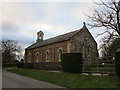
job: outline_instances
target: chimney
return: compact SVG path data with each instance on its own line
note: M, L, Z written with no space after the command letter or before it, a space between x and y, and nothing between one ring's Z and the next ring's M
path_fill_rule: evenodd
M40 32L37 32L37 40L36 41L37 43L43 41L43 39L44 33L42 31L38 31Z

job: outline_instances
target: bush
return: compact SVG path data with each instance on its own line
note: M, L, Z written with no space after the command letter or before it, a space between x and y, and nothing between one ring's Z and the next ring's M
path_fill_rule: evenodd
M120 77L120 51L118 52L116 52L115 55L115 59L116 71L118 77Z
M17 67L20 68L24 68L24 63L19 62L18 64L17 62Z
M64 72L77 73L81 73L82 71L82 54L80 53L65 53L67 54L62 54L61 61L61 65L62 69Z
M15 67L18 66L14 63L12 64L8 64L4 63L3 62L2 67Z

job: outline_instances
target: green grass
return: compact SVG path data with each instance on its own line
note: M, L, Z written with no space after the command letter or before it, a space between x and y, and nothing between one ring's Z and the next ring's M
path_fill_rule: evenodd
M33 78L44 81L56 84L62 86L70 88L117 88L118 86L118 82L116 81L118 81L116 76L95 76L89 75L75 74L67 73L51 72L47 71L35 70L19 69L12 69L7 71L11 72L25 76Z
M89 70L94 71L100 71L111 72L115 72L115 64L104 64L106 65L101 65L97 67L99 68L95 67L93 67Z
M98 69L96 68L92 68L89 70L94 71L100 71L111 72L115 72L115 68L112 68L108 67L110 68L106 67L99 67Z
M115 68L109 68L105 67L107 68L99 68L99 71L105 71L108 72L106 71L111 72L115 72Z

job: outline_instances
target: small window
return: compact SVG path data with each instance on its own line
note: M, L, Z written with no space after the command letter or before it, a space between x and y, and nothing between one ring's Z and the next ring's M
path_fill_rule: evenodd
M91 48L89 44L88 49L88 57L91 58Z
M29 53L28 56L28 62L31 63L31 53Z
M49 51L47 51L46 54L46 62L49 62L50 54L49 56Z
M83 44L82 51L82 57L85 58L85 48Z
M61 56L63 52L62 49L59 49L59 63L61 60Z
M37 52L36 55L36 62L40 61L39 60L39 52Z

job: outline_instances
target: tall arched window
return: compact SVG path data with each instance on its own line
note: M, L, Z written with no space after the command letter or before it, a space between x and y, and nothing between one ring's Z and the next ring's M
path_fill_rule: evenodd
M50 55L48 50L46 53L46 62L49 62Z
M85 48L83 44L82 49L82 57L85 58Z
M88 57L91 58L91 48L89 44L88 49Z
M39 52L37 52L36 55L36 62L39 62Z
M59 49L59 63L61 60L61 55L63 54L63 50L61 49Z
M28 63L31 63L31 53L29 53L28 56Z

